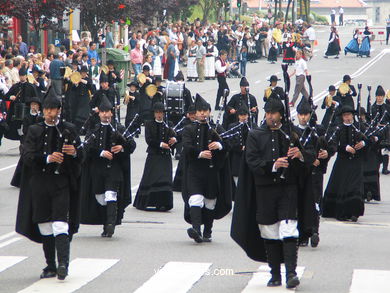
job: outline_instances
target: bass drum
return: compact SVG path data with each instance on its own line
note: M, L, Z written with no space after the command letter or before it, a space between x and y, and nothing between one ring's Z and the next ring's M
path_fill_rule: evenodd
M165 93L166 97L166 109L168 113L184 114L184 103L183 98L184 88L184 84L182 83L170 82L167 84Z

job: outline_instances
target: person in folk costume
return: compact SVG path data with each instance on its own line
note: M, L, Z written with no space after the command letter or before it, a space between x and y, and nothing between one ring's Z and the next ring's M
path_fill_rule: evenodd
M384 102L386 94L382 86L378 85L375 93L376 99L375 103L371 107L371 118L373 119L372 124L373 128L368 131L368 134L372 133L371 139L371 143L368 147L367 153L365 158L364 171L364 197L369 201L372 199L379 201L381 199L380 195L379 174L380 165L383 161L384 167L388 158L388 153L386 149L389 145L389 136L388 123L390 123L390 106ZM381 127L384 130L380 131Z
M47 90L47 89L44 77L43 79L44 72L45 71L41 70L35 66L32 69L32 74L35 79L36 83L35 84L38 95L38 98L42 99Z
M82 66L80 70L80 75L81 79L79 81L77 80L68 84L65 94L66 99L69 103L69 121L73 123L79 131L86 121L90 115L91 109L89 104L91 100L92 90L92 81L87 74L88 70L86 66Z
M271 42L270 40L269 50L268 54L267 61L271 63L271 64L275 64L277 61L278 49L278 45L274 38L272 36Z
M182 150L182 133L185 127L186 126L195 122L196 118L196 112L194 104L190 105L186 113L186 116L182 122L176 125L176 130L177 138L178 142L176 146L176 151L175 158L178 157L179 162L176 171L173 182L173 191L180 192L182 191L182 183L183 171L185 156L181 156L181 151L179 154L178 149ZM177 147L180 145L181 147Z
M263 102L267 102L270 97L278 98L282 100L286 99L285 98L285 92L283 88L277 85L277 82L281 80L275 75L272 75L268 80L270 83L269 87L266 88L264 92Z
M365 57L370 57L371 45L370 40L372 33L370 32L368 27L366 26L364 31L363 34L363 39L359 48L358 55L356 56L360 57L367 56Z
M340 113L343 107L347 105L354 109L355 109L355 104L353 98L357 96L357 92L354 86L351 84L352 80L350 76L348 75L344 75L343 78L343 82L339 87L337 91L337 93L333 100L337 102L339 104L336 109L336 119L334 123L339 124L343 123L341 117L342 119L341 113Z
M229 155L233 179L236 187L238 182L240 166L242 157L244 153L246 142L247 137L250 130L256 128L257 126L256 124L250 121L249 116L250 114L247 105L242 104L237 111L238 121L230 124L227 129L229 130L237 127L241 124L242 126L237 129L239 133L237 137L230 140L229 141L230 148Z
M330 36L329 38L327 50L325 53L324 58L328 58L330 56L335 56L335 59L338 59L341 50L340 45L340 41L338 33L336 27L333 27L332 25L331 30Z
M381 162L381 144L385 137L382 133L378 131L370 137L370 143L367 147L366 153L363 159L364 192L363 195L364 199L368 202L372 200L381 201L380 192L380 183L379 179L380 175L379 171ZM368 122L366 110L361 106L360 111L359 121L367 130L370 126ZM374 131L373 129L368 131Z
M147 64L146 66L142 67L142 72L146 77L145 83L141 83L144 81L138 78L139 89L140 97L140 120L143 122L150 121L148 120L153 120L152 109L153 97L148 96L146 92L146 88L151 84L154 82L153 81L149 74L150 72L150 68Z
M50 91L43 104L44 121L30 126L24 141L24 150L22 156L23 162L26 167L23 172L19 198L16 225L16 231L35 242L42 243L47 265L43 270L40 278L51 278L56 276L60 280L64 280L68 273L68 269L70 249L70 242L72 235L78 231L79 221L79 187L78 182L81 171L81 163L83 159L83 152L80 147L81 143L73 124L59 120L61 109L61 102L54 91ZM55 259L57 253L58 267Z
M191 80L197 81L198 77L198 75L196 65L196 54L198 50L198 47L195 40L192 40L192 41L187 53L188 57L187 66L187 80L189 81L193 81Z
M99 77L100 75L100 68L95 57L92 57L91 60L91 66L90 64L89 69L88 76L91 78L92 82L92 91L93 95L98 89L99 91L100 85Z
M24 117L22 126L23 136L21 142L21 154L23 151L23 141L27 134L28 129L30 126L43 121L43 116L41 112L41 100L37 97L30 97L26 102L26 104L30 110L28 114ZM10 184L15 187L20 187L22 173L23 167L23 161L22 157L20 157L12 179Z
M256 261L268 262L271 269L271 278L266 286L272 287L281 286L281 273L280 266L283 259L286 267L286 288L296 288L300 282L296 273L298 250L298 227L304 231L313 225L312 221L315 211L315 206L311 194L298 192L300 175L305 172L308 165L314 161L314 153L307 152L303 149L298 148L298 140L294 139L294 147L290 147L290 142L285 135L286 125L282 124L285 108L280 99L270 98L265 105L264 109L266 113L266 123L250 132L247 139L244 158L241 165L234 207L231 233L231 237L239 244L250 258ZM293 131L290 136L296 137Z
M363 158L366 152L369 141L366 136L359 132L359 127L358 123L354 121L354 109L348 105L344 105L341 110L342 122L336 135L337 152L338 152L324 195L322 206L322 216L326 218L335 218L341 221L349 220L356 222L360 216L364 215L364 205L363 194L364 190L363 179ZM363 124L361 130L364 132Z
M215 219L220 219L227 215L231 209L232 205L232 179L229 161L227 155L227 146L218 135L225 130L219 125L211 125L208 121L212 107L197 93L195 101L196 117L196 122L185 127L182 134L184 163L183 174L182 195L185 207L184 212L184 217L187 222L193 226L187 230L187 235L197 243L206 242L211 242L213 223ZM202 223L204 225L203 234L201 230Z
M159 77L161 78L163 74L162 69L162 57L164 53L164 50L158 45L157 45L155 40L153 39L151 40L151 44L149 47L151 51L153 54L153 72L155 77Z
M83 165L81 184L81 224L103 225L103 231L101 236L111 238L114 234L116 225L120 225L123 217L125 208L131 203L130 164L130 156L136 148L136 144L133 138L126 138L127 133L124 133L124 127L116 123L112 126L113 112L113 106L109 100L103 95L101 102L98 108L99 122L95 123L86 133L86 159Z
M249 121L250 119L251 123L257 124L258 116L258 107L256 99L253 95L249 93L249 83L245 77L242 77L240 83L240 93L233 95L227 104L225 113L224 118L224 122L223 124L225 128L232 123L237 122L238 118L237 111L242 105L246 105L248 107L250 114Z
M285 63L291 65L295 63L295 43L292 41L291 36L289 36L287 42L286 41L283 45L284 52L283 59L283 63Z
M4 97L4 101L8 101L10 102L7 114L7 118L6 121L8 125L9 129L5 134L5 137L11 140L21 140L23 134L22 127L24 114L28 111L28 107L26 106L26 102L29 98L34 97L38 97L36 86L28 82L27 77L27 69L23 66L19 71L19 77L20 81L16 83L12 86Z
M113 88L109 86L109 81L107 75L102 72L101 71L100 78L100 90L96 91L89 103L89 105L92 110L92 116L89 120L87 124L82 127L82 132L83 132L91 126L88 125L93 125L99 122L100 120L98 116L99 110L99 108L98 108L102 101L102 97L104 96L108 99L111 104L116 106L120 104L120 100L118 96ZM114 112L114 116L115 118L115 114Z
M138 83L133 81L126 85L129 87L124 100L124 104L127 106L125 122L125 126L128 127L135 117L140 111L140 94L138 91ZM135 128L139 127L139 123L138 121L134 121L134 126Z
M336 94L336 89L334 85L330 85L328 89L328 95L324 97L321 107L322 109L326 109L325 114L321 123L323 127L328 128L332 127L333 128L335 121L336 117L335 113L336 109L339 105L335 98Z
M347 53L358 54L359 50L359 37L360 33L359 29L355 29L352 40L350 41L344 49L345 56Z
M120 115L119 106L120 108L120 94L119 90L118 83L122 82L122 79L120 75L120 72L115 69L114 62L113 60L108 60L107 63L108 71L107 75L109 84L109 87L113 89L116 95L116 98L118 102L115 104L115 108L118 109L115 114L115 120L116 119L120 119L120 117L116 117Z
M217 59L215 64L216 74L217 72L218 88L217 95L216 99L215 110L220 110L220 108L225 108L227 102L225 99L224 104L225 105L221 105L220 106L222 97L224 96L225 90L229 91L229 87L226 81L227 72L228 72L230 65L227 61L227 51L221 49L220 54L220 55Z
M297 108L297 115L299 124L294 128L299 136L300 142L304 149L309 152L314 151L313 163L305 171L301 173L301 184L303 188L301 192L306 192L314 200L316 207L315 219L314 219L312 228L308 230L300 229L299 245L303 247L307 246L310 238L310 243L312 247L317 247L319 243L320 204L322 199L323 191L323 177L326 172L327 167L330 157L334 155L336 151L336 145L331 142L327 142L325 136L326 131L323 126L317 124L317 117L310 104L307 99L303 98Z
M4 133L8 131L9 127L6 121L7 113L7 109L5 101L4 101L2 96L0 96L0 147L1 145L2 139L4 135Z
M142 65L142 67L146 65L149 66L149 76L153 78L154 76L153 66L152 65L153 61L153 57L151 53L148 53L145 57L145 61Z
M218 56L218 50L214 44L214 41L211 37L207 42L206 50L205 69L205 78L206 80L211 79L215 80L215 63L216 59Z
M145 122L145 140L148 145L147 152L148 154L145 163L143 175L133 204L137 209L144 210L149 210L153 209L159 211L167 211L173 208L172 175L172 164L171 151L177 141L175 137L176 135L172 128L167 125L164 120L164 113L165 111L163 103L155 103L153 106L154 120Z

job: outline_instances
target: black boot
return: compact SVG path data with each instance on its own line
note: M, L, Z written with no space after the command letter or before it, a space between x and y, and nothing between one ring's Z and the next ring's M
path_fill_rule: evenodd
M107 237L111 238L115 231L116 222L117 218L117 202L115 201L108 201L107 204L107 216L105 228L106 232L106 237Z
M388 169L389 160L389 156L387 155L383 155L382 158L383 167L382 170L382 174L386 175L390 173L390 171Z
M70 252L70 247L69 236L66 234L60 234L55 237L55 244L57 252L58 265L57 272L57 276L59 280L64 280L65 278L68 274L69 256Z
M204 210L204 215L203 213L204 218L203 221L204 221L203 240L203 242L210 242L212 241L211 237L214 218L214 211L206 208Z
M43 269L43 271L40 276L41 279L46 278L51 278L56 276L57 274L56 264L55 257L55 239L53 235L48 235L50 236L42 236L42 244L45 257L47 265L47 267Z
M106 223L103 227L103 232L101 233L101 237L108 237L107 234L107 227Z
M284 239L283 240L283 249L286 271L286 288L293 288L297 287L300 283L296 273L297 260L298 246L298 239L296 238L286 238Z
M272 287L281 286L281 274L280 267L281 263L282 243L280 240L265 240L264 239L267 256L267 260L268 264L271 269L271 273L272 277L271 278L267 284L268 287Z
M201 231L200 227L202 222L202 210L200 207L192 206L194 207L190 207L190 216L192 224L192 228L190 228L186 231L191 239L194 239L195 242L199 243L203 242Z

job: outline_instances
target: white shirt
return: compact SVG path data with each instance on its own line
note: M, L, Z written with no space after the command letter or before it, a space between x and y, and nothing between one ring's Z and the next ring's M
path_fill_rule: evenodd
M215 68L218 73L222 73L226 71L227 67L228 66L223 66L222 68L221 61L222 60L218 59L215 64Z
M339 10L339 14L344 14L344 12L343 8L340 8Z
M307 29L304 34L307 36L310 41L312 41L316 40L316 36L315 31L313 27L311 27Z
M296 76L305 75L305 70L307 70L307 65L306 61L302 58L298 60L296 60L295 64Z

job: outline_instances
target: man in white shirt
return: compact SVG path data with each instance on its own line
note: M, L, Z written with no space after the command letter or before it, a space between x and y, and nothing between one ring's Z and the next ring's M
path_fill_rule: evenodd
M290 102L290 106L293 107L295 103L298 98L299 94L302 94L307 100L309 97L309 95L305 87L305 83L306 77L308 74L307 64L305 60L302 57L302 52L303 51L299 50L296 53L296 59L294 72L289 76L291 77L295 75L296 75L296 84L292 101Z
M307 24L307 29L305 31L303 36L308 40L311 46L311 51L313 55L314 46L314 43L316 39L316 34L314 28L309 24Z
M331 25L334 25L335 24L336 10L332 8L330 16L331 18Z
M342 7L340 5L339 7L339 26L343 26L344 24L343 19L344 11Z

